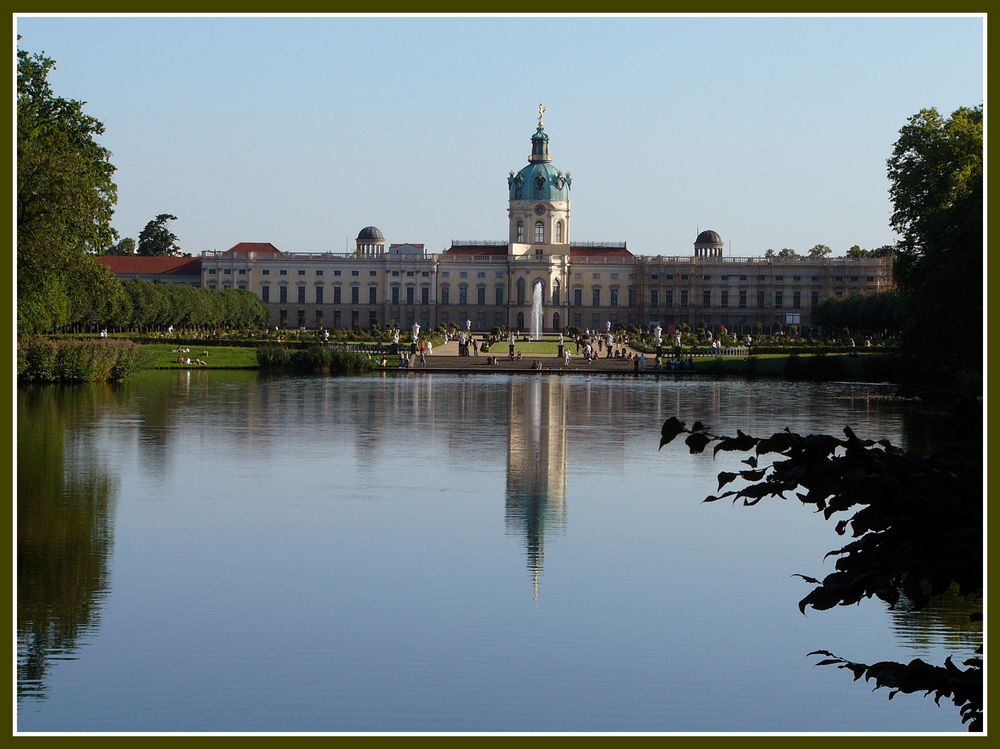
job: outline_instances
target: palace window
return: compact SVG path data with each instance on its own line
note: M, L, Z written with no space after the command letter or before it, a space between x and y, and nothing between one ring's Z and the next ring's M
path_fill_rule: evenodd
M323 286L319 285L315 287L315 304L322 304L324 300L324 291Z
M536 221L534 225L534 243L544 243L544 223L541 221Z
M563 224L561 220L556 223L556 243L563 243Z
M524 243L524 226L523 222L519 221L516 227L516 243Z
M261 287L261 301L267 303L270 301L270 287L266 285Z
M377 304L377 286L371 285L373 286L369 286L369 304Z
M600 287L596 287L592 289L592 306L596 307L600 306Z
M341 304L341 294L342 290L340 286L335 286L333 292L334 296L333 297L333 304Z
M359 304L360 291L358 286L351 286L351 304ZM355 312L352 313L352 318L358 314Z

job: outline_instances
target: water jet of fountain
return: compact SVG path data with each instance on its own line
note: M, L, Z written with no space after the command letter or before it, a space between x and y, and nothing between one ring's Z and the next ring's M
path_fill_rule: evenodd
M530 334L532 340L536 341L540 339L542 328L542 285L540 281L536 281L533 292L533 298Z

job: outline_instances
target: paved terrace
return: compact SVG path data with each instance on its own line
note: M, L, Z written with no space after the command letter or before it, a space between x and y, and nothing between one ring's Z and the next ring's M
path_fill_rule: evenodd
M599 358L591 362L586 361L581 353L577 355L575 343L567 342L566 346L571 354L569 365L565 364L563 359L552 355L523 354L520 361L508 360L508 345L505 339L494 344L490 353L480 352L478 356L460 357L457 340L433 348L433 354L427 357L426 366L419 365L419 357L415 357L415 365L407 369L391 366L386 371L439 372L460 372L464 373L509 372L529 373L537 371L533 366L536 360L541 362L542 371L550 373L568 373L583 372L616 374L635 374L635 363L627 360ZM670 370L652 368L653 357L647 355L648 369L643 372L650 374L671 374ZM488 365L487 358L496 354L497 365ZM395 356L389 356L390 365L399 359ZM635 356L637 351L628 348Z

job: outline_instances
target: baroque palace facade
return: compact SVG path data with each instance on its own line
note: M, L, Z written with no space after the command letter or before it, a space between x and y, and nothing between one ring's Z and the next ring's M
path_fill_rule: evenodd
M354 253L286 253L267 243L240 243L226 251L205 251L200 256L200 285L207 288L244 288L256 294L270 309L270 324L285 327L330 328L420 324L424 328L454 324L481 332L496 327L529 329L535 288L541 288L544 331L627 326L726 326L730 331L775 330L795 324L808 329L811 310L821 299L882 291L893 286L890 258L735 257L724 255L722 238L713 230L699 233L690 256L634 255L624 243L577 242L573 239L570 204L571 176L552 165L541 107L527 166L508 175L508 238L500 241L456 241L441 253L430 253L420 244L388 244L380 230L370 225L359 232Z

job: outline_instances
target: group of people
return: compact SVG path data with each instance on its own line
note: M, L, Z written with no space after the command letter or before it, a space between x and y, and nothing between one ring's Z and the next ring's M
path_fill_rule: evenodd
M459 352L459 356L470 356L470 348L472 352L472 356L479 356L479 344L475 336L464 331L460 331L458 335ZM488 352L488 348L484 343L483 350Z

